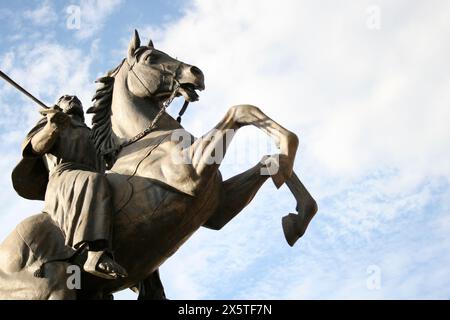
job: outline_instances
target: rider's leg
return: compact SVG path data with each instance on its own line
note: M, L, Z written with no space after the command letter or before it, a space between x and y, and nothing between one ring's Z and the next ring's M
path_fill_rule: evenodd
M86 249L88 250L87 259L84 265L84 270L97 276L109 279L113 279L127 276L126 270L114 260L112 244L113 225L113 210L111 190L105 175L97 173L90 173L91 179L94 181L92 186L97 193L97 197L93 197L93 201L90 208L94 214L89 214L91 224L86 228L87 230L97 228L97 232L86 231L86 236L89 241L86 241ZM104 237L99 238L100 234ZM99 217L98 221L95 217Z

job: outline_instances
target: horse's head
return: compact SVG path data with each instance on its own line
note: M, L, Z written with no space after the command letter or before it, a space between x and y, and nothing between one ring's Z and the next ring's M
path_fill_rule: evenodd
M98 84L96 92L93 98L94 104L87 112L94 114L92 120L92 138L100 154L104 155L109 167L113 164L118 151L122 148L124 144L149 131L149 124L156 120L159 128L172 129L180 127L178 122L163 112L174 96L183 96L187 102L199 100L196 90L204 90L204 76L200 69L177 60L163 52L154 48L153 44L150 40L147 46L141 46L138 32L135 31L128 48L128 54L121 64L96 81ZM180 114L181 115L187 104L185 103Z
M127 86L131 93L140 98L149 97L163 103L176 89L176 97L181 95L188 101L194 101L198 100L198 95L195 90L204 90L204 76L201 70L194 66L184 63L173 58L159 50L155 49L151 40L149 42L147 46L141 46L139 35L136 30L129 45L125 66L128 67Z

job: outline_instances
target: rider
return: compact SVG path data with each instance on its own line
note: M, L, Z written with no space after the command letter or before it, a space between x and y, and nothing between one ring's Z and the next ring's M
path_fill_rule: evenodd
M128 276L126 271L115 261L111 250L112 230L112 206L111 195L108 182L104 173L104 165L97 153L94 145L90 138L90 130L85 124L82 104L76 96L65 95L59 99L56 106L42 112L45 115L30 132L24 142L22 152L23 159L13 171L13 183L15 188L21 196L30 199L46 200L44 212L48 213L64 233L66 245L78 250L86 249L88 253L84 267L85 271L100 277L111 279Z

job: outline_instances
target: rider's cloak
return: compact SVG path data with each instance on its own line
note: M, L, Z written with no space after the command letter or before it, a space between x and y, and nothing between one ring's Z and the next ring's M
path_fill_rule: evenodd
M24 198L36 200L45 200L44 212L48 213L60 227L64 234L67 246L76 247L83 242L99 240L111 240L112 198L108 182L104 173L104 166L90 137L90 130L84 123L72 120L69 126L60 132L59 136L52 148L43 156L35 154L32 149L31 140L45 125L47 121L43 117L28 134L22 146L22 159L13 171L12 178L15 190Z

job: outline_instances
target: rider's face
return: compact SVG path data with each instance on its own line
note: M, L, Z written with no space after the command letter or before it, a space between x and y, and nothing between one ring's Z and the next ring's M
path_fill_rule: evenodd
M84 117L83 108L81 102L76 96L71 96L67 95L62 97L61 97L59 101L58 102L58 106L67 114L71 114L78 115Z

